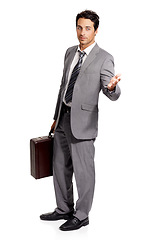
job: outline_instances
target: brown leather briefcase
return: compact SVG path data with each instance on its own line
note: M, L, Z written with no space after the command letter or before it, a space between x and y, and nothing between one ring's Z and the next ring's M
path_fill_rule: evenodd
M43 136L45 137L40 137L31 139L30 142L30 159L31 175L36 179L44 178L45 177L51 176L53 175L52 170L52 164L53 148L53 144L54 138L50 136Z

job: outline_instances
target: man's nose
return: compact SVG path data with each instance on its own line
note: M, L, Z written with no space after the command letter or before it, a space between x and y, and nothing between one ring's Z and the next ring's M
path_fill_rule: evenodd
M81 35L85 35L85 29L82 29L81 31Z

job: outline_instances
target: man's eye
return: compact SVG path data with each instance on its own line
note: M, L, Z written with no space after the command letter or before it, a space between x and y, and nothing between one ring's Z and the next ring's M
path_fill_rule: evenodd
M91 30L89 29L91 28L86 28L87 31Z

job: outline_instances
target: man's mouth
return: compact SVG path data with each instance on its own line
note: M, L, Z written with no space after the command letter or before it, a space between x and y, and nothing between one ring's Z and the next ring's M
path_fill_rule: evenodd
M80 40L86 40L88 38L84 37L80 37Z

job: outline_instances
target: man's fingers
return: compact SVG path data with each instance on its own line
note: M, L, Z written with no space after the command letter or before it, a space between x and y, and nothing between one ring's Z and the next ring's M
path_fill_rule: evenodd
M116 75L116 76L114 77L118 79L121 75L120 73Z

